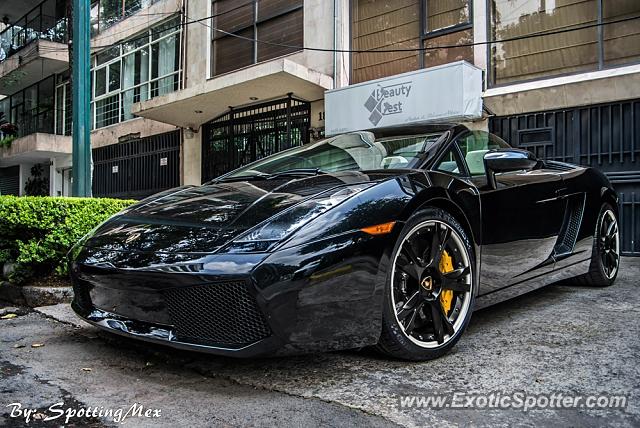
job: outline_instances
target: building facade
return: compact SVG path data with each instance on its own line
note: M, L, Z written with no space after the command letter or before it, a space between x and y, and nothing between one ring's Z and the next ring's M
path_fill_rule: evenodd
M133 102L156 97L178 89L181 84L181 64L182 4L175 1L156 1L101 0L91 2L91 42L94 54L91 61L91 135L94 163L94 194L98 196L139 197L180 184L179 164L180 134L176 127L133 117L130 108ZM5 127L0 122L0 194L27 195L26 183L39 174L50 195L67 196L71 195L71 130L72 110L70 81L68 0L11 0L0 3L0 16L3 22L0 32L0 111Z
M471 127L493 131L514 146L529 149L541 157L595 166L606 173L619 191L624 253L640 254L640 103L640 2L634 0L106 0L92 1L92 105L93 188L95 196L140 197L180 184L199 184L250 161L325 136L325 98L336 89L373 82L384 86L385 81L417 71L465 61L481 73L481 85L469 96L479 98L483 111L466 123ZM21 192L32 165L45 164L52 194L68 195L71 141L69 136L71 113L64 0L29 1L7 0L0 4L0 13L6 28L1 32L0 71L0 109L19 131L10 148L0 148L0 192ZM363 101L353 99L341 107L363 110ZM448 88L426 88L420 96L426 97ZM427 110L416 116L429 117Z
M184 36L186 43L183 54L182 85L179 90L148 100L141 100L133 105L133 115L182 128L181 160L181 182L185 184L199 184L246 163L290 147L303 144L323 135L325 90L348 84L350 70L349 55L331 52L336 49L347 50L350 44L349 4L343 1L299 0L276 1L240 0L190 0L184 3ZM314 47L306 51L303 46Z
M70 115L66 118L63 111L70 110L71 100L67 84L69 66L67 21L65 13L65 2L60 0L45 1L7 1L0 3L0 16L2 20L0 38L0 194L24 194L24 189L33 172L42 178L41 184L47 186L49 194L68 194L68 182L63 179L71 165Z

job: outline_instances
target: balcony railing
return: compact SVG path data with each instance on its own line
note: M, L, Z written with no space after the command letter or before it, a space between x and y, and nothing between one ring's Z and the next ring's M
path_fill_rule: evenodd
M71 135L70 111L65 115L65 110L61 111L54 109L47 109L43 110L37 108L30 111L23 112L17 120L10 122L17 127L17 138L23 137L35 133L42 133L64 135ZM0 131L0 138L4 137ZM65 116L67 120L64 120Z
M8 58L19 51L31 42L35 40L46 40L66 44L68 41L67 20L65 16L65 0L45 0L25 15L12 24L0 33L0 62Z

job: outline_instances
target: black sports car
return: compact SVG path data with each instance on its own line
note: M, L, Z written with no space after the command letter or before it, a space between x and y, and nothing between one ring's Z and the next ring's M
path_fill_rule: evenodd
M187 186L160 193L136 204L106 221L80 241L70 253L75 296L72 307L84 319L111 332L181 348L242 357L374 346L390 356L420 361L441 356L458 341L474 310L569 277L587 285L604 286L614 283L619 267L619 235L617 223L617 195L605 177L595 169L537 159L528 151L515 149L493 135L459 126L433 126L416 129L350 133L274 154L200 186Z

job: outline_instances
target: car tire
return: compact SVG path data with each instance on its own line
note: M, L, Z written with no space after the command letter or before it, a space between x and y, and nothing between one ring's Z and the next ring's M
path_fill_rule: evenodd
M467 233L457 220L447 212L438 208L427 208L418 211L411 216L404 226L392 252L391 261L386 283L383 312L382 331L377 347L378 351L391 357L406 360L423 361L437 358L448 352L457 342L468 325L474 307L477 284L474 255L471 243ZM460 304L460 311L455 319L451 319L451 333L444 337L442 333L444 322L440 320L440 330L436 326L434 320L437 315L433 312L441 308L446 323L448 311L441 304L445 286L445 280L441 278L440 293L437 302L431 301L432 296L419 308L413 318L423 323L422 330L433 330L432 336L427 333L415 333L417 328L408 332L408 323L404 317L402 323L399 316L411 299L396 302L396 295L402 296L402 290L398 290L398 283L408 289L407 280L411 282L411 287L418 283L418 292L426 292L423 283L428 278L419 279L407 276L397 263L407 259L403 252L404 247L411 245L413 254L418 253L421 245L425 245L424 256L421 265L426 265L425 259L429 258L433 263L433 255L427 255L427 251L435 253L433 241L436 234L445 233L448 228L450 237L443 239L448 250L443 252L452 264L460 269L441 275L445 277L463 269L468 271L467 275L457 281L466 288L455 292L454 308L449 308L451 316L455 315L455 308ZM404 295L415 295L413 288ZM413 244L418 245L418 252L414 251ZM428 341L425 337L433 337L434 341ZM436 268L441 271L441 263ZM433 326L429 327L429 318ZM431 276L427 280L431 284ZM424 229L423 235L418 235ZM431 235L431 242L427 244ZM420 230L422 224L425 228ZM450 251L454 256L449 256Z
M588 272L584 274L569 280L571 284L594 287L607 287L614 283L619 271L620 261L619 251L620 245L616 210L610 204L606 203L602 205L598 217L594 236L590 266ZM617 263L613 271L605 265L605 257L611 257L615 257ZM606 231L611 223L606 223L612 219L614 222L614 236L606 236ZM616 247L613 253L611 252L613 244Z

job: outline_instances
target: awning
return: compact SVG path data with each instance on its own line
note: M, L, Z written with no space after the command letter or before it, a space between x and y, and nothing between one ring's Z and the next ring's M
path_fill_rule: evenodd
M135 115L181 127L197 129L201 125L227 111L230 106L241 106L284 96L292 92L296 97L310 101L322 99L324 92L332 86L333 78L285 58L281 58L211 79L201 84L135 104L132 110Z

